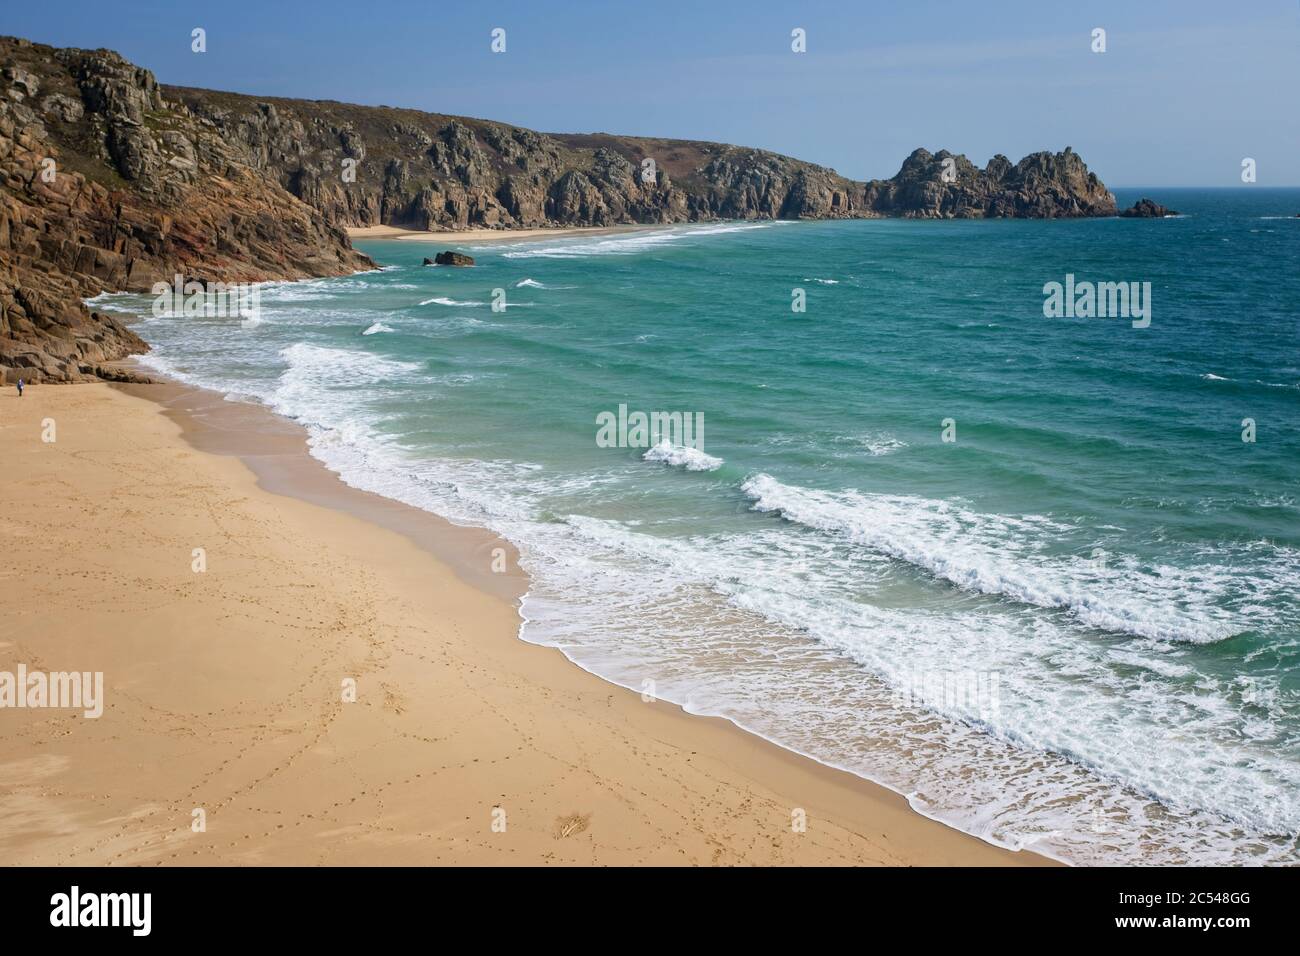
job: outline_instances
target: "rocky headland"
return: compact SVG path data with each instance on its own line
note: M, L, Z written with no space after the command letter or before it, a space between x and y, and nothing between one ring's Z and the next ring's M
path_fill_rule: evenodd
M0 38L0 378L60 382L122 375L105 364L148 347L116 318L85 308L83 300L104 291L143 291L178 274L201 281L228 282L339 275L374 266L350 245L345 227L385 225L424 230L661 224L729 219L950 218L1114 216L1116 200L1073 150L1034 153L1015 163L999 154L981 169L960 155L916 149L892 179L854 182L825 167L762 150L705 142L593 134L545 134L507 124L389 107L261 97L159 85L152 73L107 50L58 49L15 38Z

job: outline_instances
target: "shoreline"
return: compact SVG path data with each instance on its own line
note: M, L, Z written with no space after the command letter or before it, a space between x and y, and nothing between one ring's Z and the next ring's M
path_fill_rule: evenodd
M50 415L61 423L58 448L83 463L114 460L107 476L133 482L134 446L145 436L162 460L179 459L223 501L239 501L238 517L287 522L290 540L310 543L302 555L242 555L253 566L228 596L178 630L146 627L125 643L153 647L144 663L130 655L105 666L108 707L127 707L119 670L158 669L156 686L132 676L130 716L147 726L116 745L128 765L170 749L171 738L196 717L159 701L183 686L215 707L246 707L247 686L224 684L209 668L198 675L168 671L162 647L178 640L201 658L222 621L269 581L291 582L334 601L338 565L374 580L374 600L360 609L389 623L383 638L324 631L322 641L352 645L364 660L382 652L402 659L402 668L375 664L385 700L352 710L331 700L334 682L318 675L299 711L330 717L314 742L272 773L278 818L293 817L296 838L276 841L274 827L243 846L188 832L188 815L140 808L141 797L103 812L125 829L87 857L69 854L83 838L75 833L22 838L0 830L0 846L17 862L309 863L718 864L1053 865L1033 852L1004 850L917 813L899 793L780 747L719 718L696 716L663 701L650 702L573 664L561 651L520 639L518 601L527 585L512 546L485 529L464 528L424 511L348 487L307 452L304 430L264 409L178 384L32 388L21 410L33 425ZM0 760L12 782L0 787L0 820L16 811L48 822L96 815L83 792L117 790L86 769L105 756L88 751L108 724L27 710L23 728L58 721L73 756L29 733L0 740ZM289 684L321 650L314 642L279 648L284 636L273 626L235 640ZM0 433L23 495L22 520L47 524L40 479L27 470L35 448L13 447L15 396L5 393ZM465 758L449 794L418 793L425 750L448 747ZM266 743L255 729L213 741L205 779L223 776L239 756ZM250 831L270 820L244 803L265 801L257 778L220 806ZM125 509L114 525L124 541L164 534L114 496L96 511ZM72 488L61 511L95 500L82 464L59 479ZM291 595L263 606L272 618L309 613L316 603ZM448 669L476 686L476 694L438 694ZM493 799L509 811L512 839L489 830ZM322 848L300 838L307 833L343 832L345 847ZM338 726L357 711L381 718L357 736ZM11 625L0 631L0 668L10 664L15 645ZM200 746L197 767L165 774L173 789L190 782L203 763ZM64 547L57 562L73 575L87 556ZM87 651L70 621L54 643ZM196 585L186 550L176 593ZM791 807L807 811L807 833L791 833ZM488 570L494 547L507 550L507 573ZM571 836L551 832L566 815L583 818ZM97 418L115 429L78 435L78 425ZM3 620L24 620L17 587ZM342 766L338 761L338 734L357 746ZM377 808L363 800L372 788L393 791ZM429 634L441 638L439 666L431 666ZM94 624L57 603L45 620L60 621L66 612ZM442 739L435 731L450 724L469 729ZM309 783L299 782L294 760L310 766ZM157 556L114 553L128 565ZM29 585L27 566L4 573ZM485 777L475 771L480 760L500 769ZM39 659L71 669L76 663L46 655ZM504 756L499 734L516 743ZM371 751L388 756L369 768ZM432 760L450 771L445 753ZM499 732L483 737L483 721Z
M443 244L476 244L516 241L520 242L624 234L665 229L684 224L629 224L593 227L559 227L508 229L479 228L462 230L434 231L415 230L389 226L344 227L350 240L367 240L382 239Z

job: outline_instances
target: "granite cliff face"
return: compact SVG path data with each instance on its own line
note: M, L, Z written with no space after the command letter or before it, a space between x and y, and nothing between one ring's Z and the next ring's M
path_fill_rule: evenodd
M856 183L829 169L766 151L705 142L617 136L544 134L506 124L395 108L261 97L158 85L151 73L110 52L61 49L0 37L0 377L68 381L110 374L103 363L148 347L115 319L86 309L80 300L106 290L143 290L180 272L188 279L228 282L345 274L374 264L350 246L343 227L381 224L427 230L685 222L723 219L912 217L917 218L1041 217L1115 215L1114 199L1074 152L1032 154L1015 164L998 155L981 171L962 156L916 150L893 179Z
M1035 153L1014 164L998 155L982 171L963 156L917 149L894 178L863 183L844 178L832 170L770 152L715 143L606 135L543 134L498 123L387 107L366 107L330 102L257 98L202 90L163 87L165 95L247 147L251 161L332 222L353 226L388 225L422 230L667 223L724 219L909 217L916 218L1051 217L1115 215L1115 199L1073 151Z
M374 264L351 248L344 233L255 167L214 128L166 103L152 75L108 51L59 50L5 37L0 42L0 374L5 380L64 381L121 376L104 368L103 363L148 349L144 342L114 318L86 309L81 300L107 290L147 291L156 281L171 282L175 273L202 280L239 281L345 274Z
M863 204L877 213L912 218L1061 218L1117 215L1114 197L1069 146L1059 153L1037 152L1013 164L1005 156L997 155L981 170L961 155L942 150L934 155L923 149L914 150L893 180L867 182Z
M330 102L259 98L201 90L163 87L164 95L245 147L249 162L318 210L327 221L352 226L387 225L426 230L666 223L735 218L828 218L870 214L861 206L862 186L821 167L772 153L712 143L604 135L550 135L494 122L385 107L366 107Z

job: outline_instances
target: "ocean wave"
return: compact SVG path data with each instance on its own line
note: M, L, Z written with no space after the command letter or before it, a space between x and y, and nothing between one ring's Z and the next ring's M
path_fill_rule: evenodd
M367 426L349 410L355 404L357 389L374 389L387 384L412 381L423 368L421 364L383 358L370 352L319 346L300 342L282 349L278 354L286 365L265 401L274 411L305 424L326 425L349 420L356 429Z
M681 467L688 471L715 471L725 463L722 459L709 455L698 449L691 447L676 445L665 439L646 451L642 457L646 461L663 463L675 467Z
M907 443L886 432L856 436L848 436L844 439L864 449L873 457L879 457L891 454L905 448L909 447Z
M514 284L514 288L529 288L548 291L564 291L576 289L578 286L570 285L549 285L530 278L526 278Z
M777 221L743 223L650 230L611 237L597 237L558 244L553 242L503 253L503 258L516 259L545 258L566 259L613 255L633 255L687 239L751 231L779 225Z
M1234 575L1231 569L1212 564L1195 567L1145 566L1119 555L1100 562L1077 556L1052 555L1050 530L1070 528L1040 516L1016 517L975 513L951 503L915 497L822 491L786 485L760 472L741 486L757 511L777 513L785 519L824 532L842 535L966 590L1005 598L1040 607L1064 609L1089 627L1153 639L1204 644L1227 639L1257 624L1220 603L1230 593L1241 608L1257 609L1259 582Z
M369 335L395 332L395 329L382 322L375 322L363 331L362 335Z
M1230 381L1230 379L1211 373L1205 373L1200 376L1203 380L1212 381Z
M777 220L766 220L762 221L747 221L686 227L685 237L696 235L714 235L753 231L759 229L765 229L789 224L789 221Z
M786 525L679 540L635 531L634 524L570 514L548 518L549 501L622 485L626 472L560 474L523 462L420 459L377 434L375 414L356 398L378 375L394 381L424 381L419 367L358 352L299 344L280 353L289 366L272 385L278 410L307 425L312 453L349 484L467 523L488 525L517 543L532 579L521 637L557 647L582 667L636 690L651 676L658 696L696 713L724 717L782 746L897 789L920 811L1003 846L1028 847L1079 862L1235 862L1290 858L1288 850L1244 839L1217 815L1155 806L1151 794L1184 806L1226 806L1273 834L1296 824L1294 771L1278 766L1231 735L1235 716L1204 689L1185 693L1154 681L1200 682L1165 645L1130 644L1113 663L1134 676L1117 675L1065 624L1000 611L872 606L857 591L887 578L894 563L887 555L810 530ZM917 674L1000 672L1002 712L996 720L956 701L900 696ZM1059 523L1030 517L1023 532L1060 530ZM653 622L644 620L645 594L656 595ZM1265 699L1275 688L1266 680L1249 690ZM1135 787L1120 789L1095 772ZM1096 820L1104 819L1106 840L1099 839ZM1209 729L1231 740L1214 744Z
M478 307L486 304L485 302L477 301L460 301L452 299L448 297L434 297L417 303L421 306L433 304L456 307Z
M1241 832L1213 811L1223 807L1261 833L1288 834L1300 823L1298 804L1273 792L1298 781L1296 767L1240 740L1241 702L1220 700L1221 686L1185 663L1187 649L1143 642L1124 646L1086 641L1065 621L1029 619L1007 607L883 606L860 596L889 578L888 558L808 531L770 529L681 540L638 532L632 523L571 514L559 525L515 527L517 539L541 548L548 559L537 568L524 637L552 646L608 679L636 689L645 676L656 676L659 696L694 713L725 717L781 745L910 793L915 808L1003 846L1034 848L1081 862L1228 860ZM918 678L976 674L997 676L993 700L919 694ZM656 594L655 626L626 629L613 609L641 607L646 592ZM703 586L725 598L733 610L726 612L691 594ZM1100 814L1120 847L1097 844L1095 823ZM891 762L875 763L882 749L907 754L903 776ZM1287 840L1245 851L1288 859ZM1278 733L1277 715L1265 715L1261 740ZM1275 692L1272 680L1250 685L1255 699ZM566 544L555 529L570 529L578 540ZM735 614L754 614L767 623L758 627ZM1166 802L1154 815L1153 795ZM581 592L589 602L563 598Z
M358 339L358 330L391 314L288 301L267 312L274 325L257 334L241 334L237 326L162 321L147 328L157 349L140 360L231 395L252 395L307 426L312 454L351 484L460 521L491 527L517 544L530 577L522 638L556 646L582 667L639 692L645 678L655 679L657 695L694 712L722 716L789 749L893 787L922 812L1001 845L1032 848L1079 863L1296 862L1295 836L1263 842L1257 834L1300 833L1300 770L1289 752L1295 704L1278 662L1297 628L1212 649L1098 632L1069 606L1026 607L1017 587L1054 598L1080 596L1134 615L1165 609L1157 623L1176 628L1207 615L1230 632L1295 603L1278 597L1300 581L1300 560L1262 541L1251 554L1241 546L1201 540L1202 553L1156 548L1175 569L1117 556L1108 572L1079 557L1093 545L1141 537L1144 525L1080 527L1053 517L979 514L959 503L802 489L791 477L766 497L801 515L784 521L736 510L732 483L663 475L652 493L697 496L708 508L683 514L669 499L647 499L645 463L619 455L574 466L543 451L547 465L494 459L509 453L469 441L442 427L458 387L508 372L432 359L425 365L373 356L394 339ZM847 457L896 453L884 431L860 436L861 416L810 436L791 423L750 450L764 459L787 444L818 467L828 440ZM916 674L994 672L1002 677L1000 716L941 698L899 703ZM444 309L421 311L420 334L433 338L508 327ZM950 587L934 569L896 556L905 549L979 585L1006 585L982 598ZM1293 514L1275 511L1263 517L1281 529ZM1291 367L1254 374L1291 379ZM1260 657L1247 678L1231 671ZM695 520L720 507L726 520ZM817 471L840 488L837 470Z
M83 304L93 311L147 317L152 315L152 297L141 294L129 294L105 292L83 300Z

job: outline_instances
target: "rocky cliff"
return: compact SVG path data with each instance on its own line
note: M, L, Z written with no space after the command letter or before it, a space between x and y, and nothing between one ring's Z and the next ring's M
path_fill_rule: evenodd
M999 153L981 170L964 157L942 150L934 154L918 148L905 161L899 173L890 180L867 182L861 205L878 214L911 218L1049 218L1113 216L1117 213L1115 198L1069 146L1059 153L1040 152L1029 155L1014 164Z
M107 290L144 290L179 273L198 280L240 281L345 274L374 264L351 248L344 232L248 162L242 147L228 143L223 132L167 102L152 75L108 51L59 50L5 37L0 45L0 375L32 381L73 381L112 374L102 364L148 348L137 336L110 316L87 310L81 300Z
M366 107L331 102L273 99L163 86L165 96L246 146L250 161L333 222L351 226L390 225L423 230L666 223L723 219L912 217L917 218L1052 217L1116 215L1114 197L1068 146L1062 153L1035 153L1014 164L999 154L982 171L963 156L917 149L892 179L861 183L842 177L833 170L766 151L714 143L609 135L546 134L493 122L386 107Z
M249 162L318 210L327 221L351 226L388 225L424 230L664 223L739 218L829 218L870 214L861 204L862 186L828 169L772 153L712 143L618 136L545 134L500 123L393 108L256 97L164 86L163 95L244 147Z
M998 155L982 171L962 156L916 149L893 179L856 183L829 169L766 151L713 143L622 136L545 134L494 122L394 108L260 97L158 85L152 74L109 51L60 49L0 37L0 376L69 381L108 373L103 363L147 348L128 328L81 305L82 299L107 290L142 290L174 276L225 282L342 274L374 265L350 246L343 227L381 224L431 230L703 221L716 219L913 217L920 218L1114 216L1114 199L1074 152L1036 153L1015 164Z

